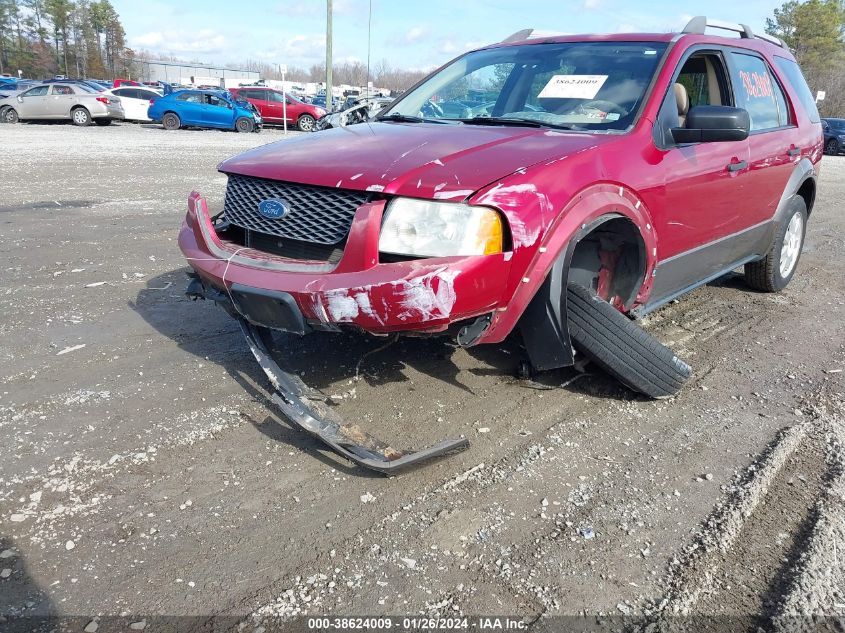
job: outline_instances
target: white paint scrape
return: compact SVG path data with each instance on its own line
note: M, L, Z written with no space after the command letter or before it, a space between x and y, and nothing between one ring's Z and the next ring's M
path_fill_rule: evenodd
M460 271L442 270L411 279L393 283L398 287L401 298L400 303L404 311L397 316L403 320L416 317L425 320L444 318L448 318L456 300L456 294L454 288L454 280Z

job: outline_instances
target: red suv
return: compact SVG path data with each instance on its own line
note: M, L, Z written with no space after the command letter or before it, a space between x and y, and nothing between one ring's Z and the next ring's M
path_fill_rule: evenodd
M288 125L295 125L303 132L313 132L316 121L326 114L325 109L303 102L291 95L273 89L262 87L242 87L235 89L230 89L229 92L238 99L246 100L256 106L266 124L283 124L286 116Z
M572 365L573 345L633 388L658 398L675 392L690 369L623 315L640 316L742 265L748 285L762 292L783 290L795 273L815 195L824 137L814 99L791 52L777 39L753 34L747 27L694 18L681 33L600 35L530 38L529 31L457 58L404 94L375 121L266 145L221 163L229 183L223 208L211 211L199 193L192 193L178 243L196 274L188 292L196 297L213 297L241 322L254 353L268 370L265 335L272 329L304 334L353 328L381 336L397 333L451 335L463 346L500 342L518 328L532 365L539 370ZM270 375L281 395L276 400L288 416L360 464L361 442L325 423L296 381L273 366ZM732 38L704 34L708 26L734 31ZM370 447L367 460L393 461ZM454 443L435 447L434 452L457 448Z

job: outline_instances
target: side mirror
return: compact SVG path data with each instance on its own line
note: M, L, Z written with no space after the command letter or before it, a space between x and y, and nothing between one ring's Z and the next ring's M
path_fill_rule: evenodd
M743 109L726 106L700 105L690 109L686 117L685 127L671 129L673 140L678 143L721 142L746 140L750 131L750 118L748 112Z

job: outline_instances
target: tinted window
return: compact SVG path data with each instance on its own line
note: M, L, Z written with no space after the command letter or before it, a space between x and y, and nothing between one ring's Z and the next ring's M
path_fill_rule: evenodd
M734 67L732 71L732 76L736 98L736 106L747 110L751 120L751 130L755 131L771 129L779 127L783 124L776 93L780 91L779 87L772 77L765 62L760 58L753 55L741 53L731 53ZM784 100L781 94L780 101Z
M28 97L43 96L47 94L50 86L38 86L27 91L20 96L24 97Z
M129 97L130 95L130 90L128 89L118 89L113 91L113 95L114 94L121 97Z
M277 92L270 92L270 100L276 102L281 103L285 101L285 100L282 94Z
M788 59L776 56L774 59L779 71L785 75L787 80L791 85L812 122L817 124L820 119L815 100L797 63Z
M57 95L72 95L76 93L70 86L62 85L54 85L52 89L52 94Z

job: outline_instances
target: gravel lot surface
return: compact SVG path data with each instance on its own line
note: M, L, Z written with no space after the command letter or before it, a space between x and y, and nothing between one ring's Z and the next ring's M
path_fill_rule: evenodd
M649 316L644 325L694 366L694 377L677 398L645 401L598 372L555 371L530 384L513 378L520 355L516 344L461 350L442 340L407 339L380 350L385 340L352 335L316 336L286 342L306 382L338 400L338 411L401 448L465 433L470 450L392 480L358 470L278 418L267 400L267 383L233 321L213 305L184 298L185 266L175 241L189 191L199 189L219 209L226 184L216 163L245 149L284 138L279 130L246 135L213 131L163 131L160 127L123 124L106 128L27 124L0 126L0 253L0 614L93 616L226 615L253 626L265 618L302 614L508 614L542 625L551 615L635 615L659 624L690 614L731 617L750 631L770 618L788 630L797 614L845 615L845 516L843 512L843 371L845 358L845 157L824 157L819 191L797 276L783 294L755 294L732 274Z

